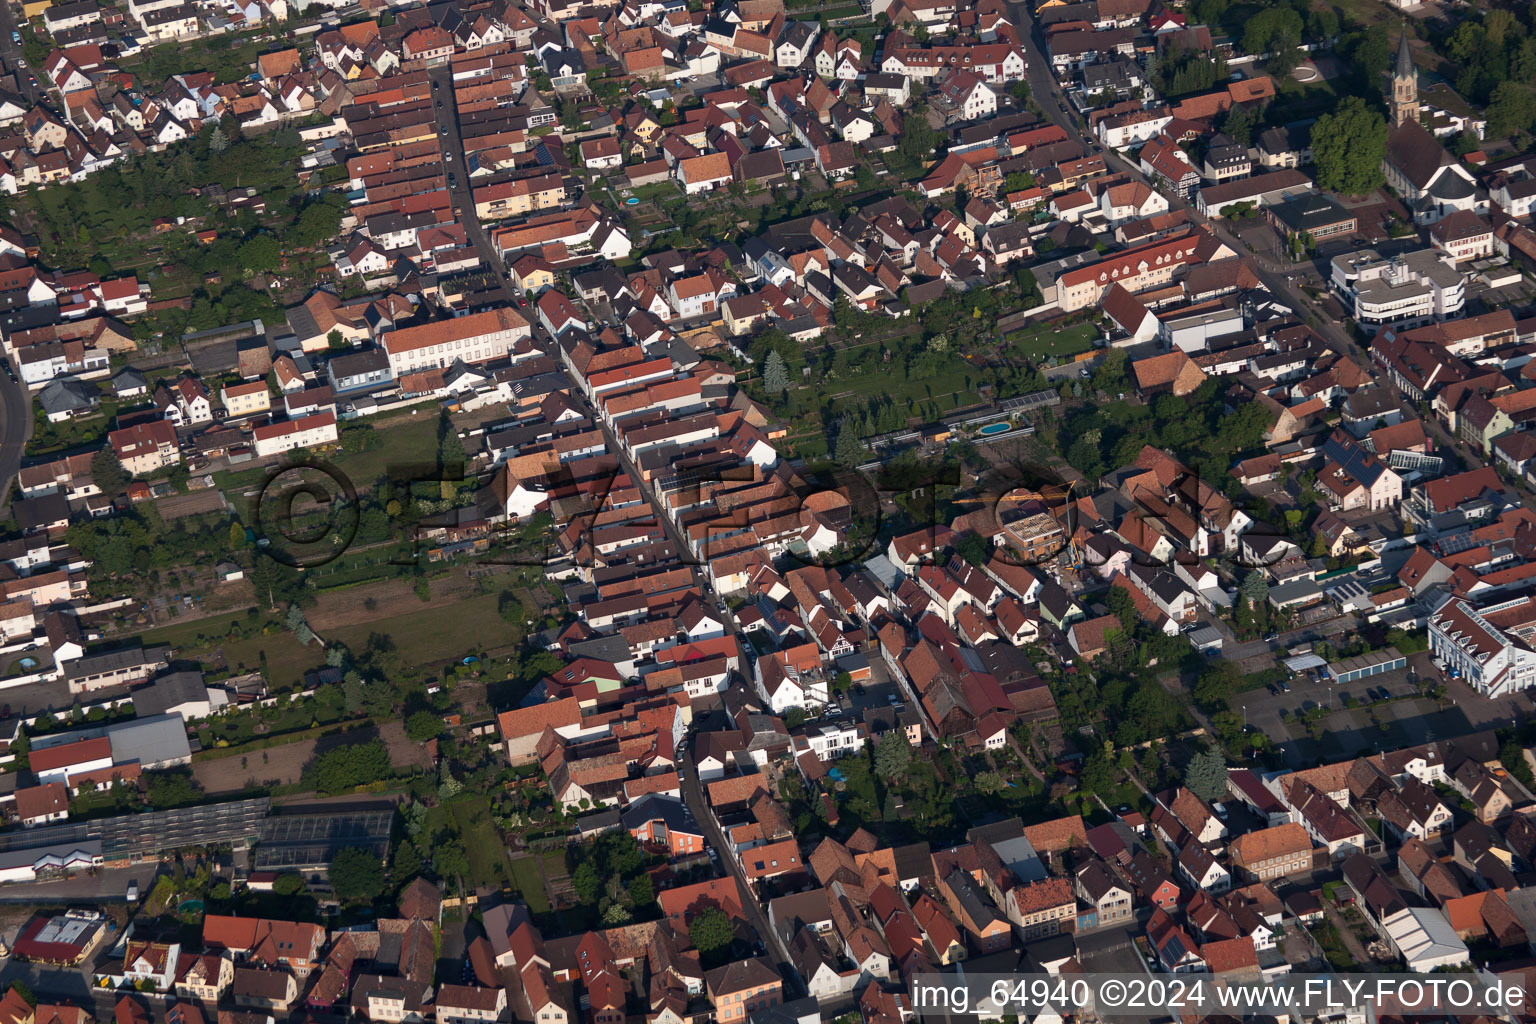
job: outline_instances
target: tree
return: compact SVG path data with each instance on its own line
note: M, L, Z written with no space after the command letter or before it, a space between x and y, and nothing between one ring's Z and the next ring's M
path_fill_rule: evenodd
M273 890L277 895L292 896L304 892L308 888L302 876L296 872L287 872L277 876L273 883Z
M927 121L924 110L916 108L908 115L903 118L898 149L899 154L910 163L925 164L933 158L937 140L934 131Z
M281 262L281 250L278 242L273 236L266 234L257 234L241 245L237 253L238 265L245 270L256 272L277 270Z
M306 775L322 795L332 795L360 785L386 778L393 774L393 766L386 747L379 739L338 747L321 754L314 762Z
M889 783L899 779L909 767L912 759L911 747L904 733L893 730L876 744L874 755L874 768L877 776Z
M964 560L974 566L982 566L987 562L990 552L990 544L978 534L972 531L967 531L958 540L955 545L955 552Z
M1126 587L1112 586L1106 595L1106 604L1110 613L1114 615L1119 619L1122 629L1128 634L1132 633L1136 626L1138 613L1136 609L1134 600Z
M319 245L334 237L339 232L342 213L340 207L321 201L311 203L305 206L294 226L289 230L288 237L296 244L305 248Z
M1245 146L1249 145L1253 129L1257 119L1243 107L1233 106L1223 120L1221 130L1239 144Z
M384 868L378 857L369 851L354 847L346 847L337 852L329 867L327 875L335 895L345 904L370 904L384 891L386 881Z
M440 880L456 879L468 873L469 869L467 854L462 840L457 833L445 832L433 838L433 864Z
M432 711L421 710L412 713L405 719L405 729L408 737L414 742L423 743L436 738L441 735L443 728L442 719Z
M1197 796L1206 801L1214 801L1220 799L1227 790L1228 776L1226 763L1220 754L1208 749L1196 754L1190 761L1185 771L1184 784Z
M170 772L157 772L146 776L149 780L147 791L147 802L157 810L163 810L197 803L203 799L204 794L188 771L172 771Z
M465 461L465 453L463 443L459 436L458 431L445 410L440 417L438 432L438 468L447 476L461 472Z
M328 348L332 350L341 350L349 347L348 343L340 331L334 329L327 334L327 340Z
M1261 572L1254 570L1244 577L1240 584L1241 595L1252 605L1262 604L1267 598L1269 594L1269 584Z
M274 609L283 604L302 604L308 602L306 580L291 566L278 560L268 553L258 551L252 566L250 576L258 600L266 602L269 608Z
M834 458L838 463L846 468L852 469L863 463L866 457L866 450L860 442L851 426L845 423L840 429L835 448Z
M627 886L627 892L630 900L636 909L647 908L655 902L654 885L649 875L641 874L630 881Z
M1536 96L1529 88L1512 81L1503 81L1494 87L1487 110L1487 138L1492 139L1504 139L1529 130L1536 121Z
M107 498L115 497L123 492L129 477L109 443L97 451L91 461L91 478Z
M422 866L421 857L415 846L411 842L402 840L396 844L391 863L391 877L397 883L410 880L420 873Z
M716 907L709 907L696 914L688 924L689 937L695 949L701 954L709 954L727 948L734 939L734 926L731 920L723 911Z
M789 389L789 377L786 363L778 351L774 350L770 352L764 364L763 375L763 384L766 392L770 395L781 395Z
M230 143L227 135L220 125L215 125L209 135L208 143L210 152L217 154L223 154L229 147Z
M1313 127L1312 144L1318 184L1325 189L1356 195L1367 193L1384 184L1382 162L1386 152L1387 129L1385 120L1379 112L1368 107L1360 96L1351 96L1344 100L1335 112L1321 115Z
M976 775L973 781L974 788L981 794L990 795L1002 792L1009 785L997 771L987 770Z

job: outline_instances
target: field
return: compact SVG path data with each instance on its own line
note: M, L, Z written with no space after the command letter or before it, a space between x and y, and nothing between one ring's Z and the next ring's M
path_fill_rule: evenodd
M528 855L511 860L511 873L514 885L533 914L546 914L551 909L545 890L543 877L540 871L537 855Z
M288 631L275 631L266 635L258 634L239 639L225 639L232 616L219 615L184 624L161 627L143 632L140 639L146 644L166 643L172 646L178 658L226 666L233 674L265 667L270 687L276 692L300 685L305 671L323 665L325 657L318 647L301 645Z
M424 409L414 416L407 414L370 422L378 433L382 443L371 450L359 452L339 451L325 457L358 492L370 491L380 478L386 476L390 467L434 462L437 452L437 417ZM225 470L214 473L216 485L225 492L231 505L240 510L243 517L249 515L249 497L259 492L267 478L284 461L280 459L271 463L235 470Z
M1085 322L1057 328L1047 323L1038 324L1027 330L1008 335L1006 342L1021 355L1038 364L1053 356L1059 360L1068 359L1082 352L1090 350L1099 333L1094 324Z
M413 769L432 770L434 766L425 744L413 742L406 736L403 721L393 720L379 724L379 737L386 745L392 763L399 769Z
M155 503L157 510L163 519L167 521L194 515L226 511L226 506L223 494L215 488L158 499Z
M431 808L427 820L427 834L434 835L446 828L453 827L462 838L468 858L470 878L464 879L472 889L482 886L504 886L512 883L515 873L508 859L505 845L490 815L489 801L482 795L466 794Z
M438 581L433 588L433 601L428 605L417 600L403 580L323 594L308 618L313 628L328 641L343 643L355 651L366 648L370 634L387 634L404 657L418 665L456 659L478 651L493 651L516 644L521 639L518 628L504 621L497 610L498 595L490 594L454 599L451 581ZM364 604L370 597L376 601L371 609Z
M304 767L314 755L317 739L309 738L249 753L194 761L192 767L193 776L201 787L210 794L241 791L250 786L271 785L279 787L299 782Z

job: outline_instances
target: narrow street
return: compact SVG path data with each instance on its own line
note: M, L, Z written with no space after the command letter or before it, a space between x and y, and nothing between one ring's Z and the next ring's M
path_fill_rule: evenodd
M685 736L677 762L687 808L706 831L710 847L718 852L722 868L735 880L746 916L772 955L781 974L801 986L785 946L769 925L766 913L739 868L705 798L691 757L691 735ZM446 160L445 169L456 176L453 198L459 219L487 266L494 271L508 305L516 305L513 291L506 279L505 268L476 215L452 91L451 70L444 65L428 74L434 84L434 98L443 100L439 121L449 131L440 137ZM688 545L608 426L585 396L581 381L571 375L557 355L557 344L525 309L535 335L572 381L571 393L602 432L608 450L616 457L622 470L645 493L654 516L681 557L687 557ZM695 568L694 575L699 592L707 597L725 627L743 651L750 649L737 632L734 621L720 596L714 593L705 574ZM793 997L804 995L803 985ZM747 685L743 680L733 685Z
M451 67L445 64L428 71L433 91L432 95L440 128L445 128L447 132L439 137L444 159L444 172L453 177L453 186L450 191L458 220L464 226L470 243L474 245L486 267L495 275L503 297L509 306L517 307L516 299L506 277L505 267L477 216L454 96Z
M8 3L0 4L0 56L4 62L4 68L15 75L19 92L30 101L37 102L45 91L33 82L41 69L22 69L19 62L23 59L23 47L21 43L13 40L13 35L20 27L17 10Z
M779 973L786 981L786 985L794 984L797 990L792 994L786 990L785 1001L806 995L803 984L780 937L772 929L762 905L750 888L729 851L729 846L708 805L692 759L692 732L685 736L678 760L682 794L690 812L705 831L708 847L718 852L721 864L737 883L738 895L748 919L768 949Z

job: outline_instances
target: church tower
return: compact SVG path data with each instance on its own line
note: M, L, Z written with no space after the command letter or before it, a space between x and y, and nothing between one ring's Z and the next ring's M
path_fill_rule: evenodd
M1392 77L1391 114L1395 127L1410 122L1417 123L1419 118L1419 105L1417 93L1417 73L1412 58L1407 27L1403 24L1396 64Z

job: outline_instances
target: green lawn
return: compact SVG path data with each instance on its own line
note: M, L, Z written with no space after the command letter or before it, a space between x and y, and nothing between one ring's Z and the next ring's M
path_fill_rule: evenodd
M521 896L532 914L538 915L547 914L551 908L545 889L543 878L535 856L526 856L511 861L510 867L513 885Z
M289 689L301 684L304 671L324 665L324 656L318 647L303 647L289 631L281 630L265 635L257 634L241 639L224 640L231 620L239 620L243 625L248 621L242 616L231 614L210 617L183 624L174 624L145 631L140 638L145 645L161 643L172 645L181 659L207 660L216 648L222 650L230 671L236 674L261 668L264 654L268 681L274 692Z
M469 799L454 800L450 805L453 820L464 840L473 884L477 885L505 885L515 877L508 861L505 845L490 816L489 801L482 795Z
M333 455L330 461L346 474L358 490L368 489L393 466L434 462L437 455L437 436L438 418L431 406L422 406L415 416L405 415L381 422L371 422L382 442L378 447L362 452L340 452Z
M372 633L388 634L404 658L418 665L461 658L476 651L497 649L516 644L521 638L520 628L504 621L497 610L498 594L486 594L443 606L413 609L406 613L361 624L330 629L325 634L328 641L343 643L353 650L364 650Z
M1277 95L1266 113L1266 117L1270 123L1281 124L1318 115L1330 111L1337 105L1339 98L1333 87L1324 79L1304 85L1292 79L1287 79L1277 86Z
M1099 333L1094 324L1083 322L1057 328L1047 323L1037 324L1026 330L1008 335L1005 341L1023 356L1038 364L1053 356L1059 359L1068 359L1082 352L1090 350Z

